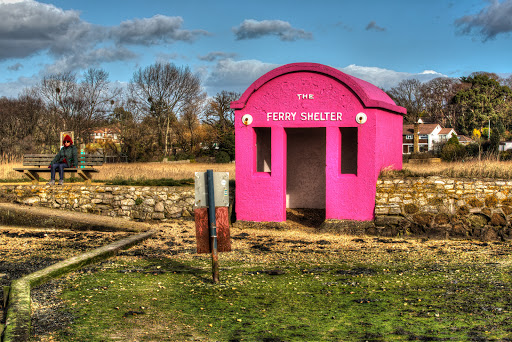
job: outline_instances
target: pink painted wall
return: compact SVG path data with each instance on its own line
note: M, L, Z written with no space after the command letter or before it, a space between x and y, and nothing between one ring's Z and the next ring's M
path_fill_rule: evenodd
M286 221L287 147L286 128L325 127L326 143L325 197L326 219L373 220L374 214L376 180L381 169L390 165L397 169L401 169L402 114L406 113L404 108L396 106L386 94L375 86L324 65L309 63L294 63L277 68L264 75L252 84L237 101L230 105L235 109L236 174L236 209L237 219L251 221ZM339 127L357 127L357 174L341 174L342 132ZM271 172L256 172L256 137L254 127L271 127ZM356 122L356 115L361 112L366 114L368 120L363 124ZM249 126L243 123L241 117L249 113L254 120ZM308 161L304 160L305 168Z

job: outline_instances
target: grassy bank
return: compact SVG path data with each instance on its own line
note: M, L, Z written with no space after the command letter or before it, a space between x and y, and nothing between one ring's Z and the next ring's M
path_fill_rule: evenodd
M123 181L132 185L142 184L147 185L153 180L162 180L163 185L170 180L180 181L193 179L196 172L204 172L208 169L212 169L215 172L228 172L231 180L235 179L235 163L223 164L193 163L176 164L170 163L113 163L95 167L100 171L93 176L96 181L103 183L109 182L117 184ZM22 163L6 163L0 165L0 182L29 182L28 178L12 169L16 167L22 167ZM49 178L49 174L43 174L42 177ZM76 178L77 182L82 179Z
M215 341L355 341L424 340L507 341L512 329L508 323L512 317L512 308L510 243L485 243L466 241L397 240L370 237L337 236L296 230L232 229L234 252L221 254L221 284L212 284L210 257L193 253L193 222L169 223L175 239L163 231L160 236L128 251L107 263L70 275L60 285L59 297L64 303L63 313L74 318L67 326L47 335L36 337L36 341L117 341L181 341L192 340Z
M402 171L384 171L381 175L392 177L399 175L400 177L409 176L416 177L421 176L425 177L430 176L440 176L454 178L481 178L504 179L512 179L512 161L496 161L496 159L487 159L482 161L474 160L463 162L445 162L434 164L410 164L404 163Z
M115 182L119 184L123 182L131 185L158 180L169 180L182 181L193 179L196 172L204 172L208 169L212 169L216 172L229 172L230 179L234 181L236 172L234 163L224 164L189 163L180 164L164 163L120 163L118 164L105 164L96 168L101 172L95 175L95 180L102 183ZM512 179L512 161L499 162L495 160L488 159L481 161L477 160L462 162L431 164L403 164L403 171L383 171L382 176L395 177L441 176L457 178L489 178ZM13 171L13 167L22 167L21 163L5 163L0 165L0 182L29 182L27 178L18 172ZM76 177L76 181L82 180Z

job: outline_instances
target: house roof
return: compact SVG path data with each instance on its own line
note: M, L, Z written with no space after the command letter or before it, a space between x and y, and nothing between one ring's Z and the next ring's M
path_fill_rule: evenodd
M474 141L470 138L464 135L458 135L457 137L460 143L461 142L472 142Z
M438 124L420 124L419 127L419 134L423 135L427 135L432 133L433 132L435 128L439 126ZM404 123L403 128L403 135L409 135L414 134L414 125L410 124L411 125L405 125Z
M99 133L104 133L111 134L120 133L120 129L118 126L114 125L112 126L106 127L102 127L98 128L93 131L94 134Z
M441 135L445 135L449 134L453 131L456 135L457 134L453 128L442 128L440 132L438 133Z

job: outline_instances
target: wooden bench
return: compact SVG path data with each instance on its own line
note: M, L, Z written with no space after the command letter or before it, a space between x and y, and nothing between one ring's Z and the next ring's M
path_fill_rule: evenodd
M39 173L50 173L51 169L48 167L55 156L54 154L27 154L23 156L23 168L14 168L14 170L25 174L32 182L36 186L39 182ZM91 166L99 166L104 163L104 159L103 155L82 154L78 154L79 163L78 168L64 168L64 172L76 172L84 181L86 185L91 185L92 173L96 173L100 171Z

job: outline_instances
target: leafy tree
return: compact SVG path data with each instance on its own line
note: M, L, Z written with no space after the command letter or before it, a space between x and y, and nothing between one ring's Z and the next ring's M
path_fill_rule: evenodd
M220 137L219 149L218 152L224 152L229 155L229 156L231 160L235 160L235 138L234 134L226 133Z
M468 134L474 130L486 126L489 120L496 122L506 114L510 109L510 99L512 96L512 92L509 87L501 85L491 74L485 73L474 73L467 77L461 77L461 82L468 84L466 89L460 90L454 97L452 102L458 106L458 116L456 124L456 131L462 134Z
M482 136L481 132L478 129L474 128L472 134L472 139L477 142L478 146L478 159L481 160L482 144Z
M459 140L455 134L452 134L452 136L444 145L441 151L441 158L445 161L454 161L463 159L465 157L466 153L464 146L460 144Z

